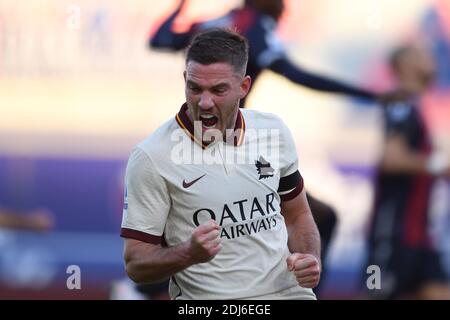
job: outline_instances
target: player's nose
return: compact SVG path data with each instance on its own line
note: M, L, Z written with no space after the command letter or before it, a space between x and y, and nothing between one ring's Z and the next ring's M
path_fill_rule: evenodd
M205 110L211 109L214 105L214 101L213 100L212 95L207 92L204 92L200 97L200 99L198 103L198 107L199 105L200 109Z

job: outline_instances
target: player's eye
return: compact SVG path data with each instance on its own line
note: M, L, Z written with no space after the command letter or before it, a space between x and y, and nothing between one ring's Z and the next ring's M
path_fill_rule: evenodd
M195 94L197 94L201 92L201 89L198 87L192 86L187 87L190 89L188 90Z
M213 93L216 94L223 94L227 92L227 88L225 87L221 87L213 89Z

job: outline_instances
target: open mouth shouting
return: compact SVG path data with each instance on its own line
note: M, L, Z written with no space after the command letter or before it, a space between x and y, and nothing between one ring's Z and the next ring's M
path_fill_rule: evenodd
M200 120L202 123L202 124L203 129L211 129L215 128L218 122L218 118L215 116L211 114L201 114L200 116Z

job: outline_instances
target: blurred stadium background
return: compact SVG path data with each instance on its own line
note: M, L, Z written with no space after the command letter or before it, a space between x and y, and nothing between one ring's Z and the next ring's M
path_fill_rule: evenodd
M112 281L124 278L120 229L124 167L131 148L177 111L184 98L182 73L184 56L151 51L147 46L148 36L159 20L173 8L177 1L134 0L124 1L78 0L0 0L0 206L24 210L40 207L49 208L55 215L55 227L51 232L40 234L2 229L0 233L0 298L51 299L109 299ZM375 106L333 95L321 94L300 88L267 71L253 89L249 103L252 108L279 114L292 130L296 139L301 168L308 188L313 194L330 203L338 210L340 222L328 261L329 267L324 296L331 298L355 298L357 283L365 253L363 237L372 198L372 173L380 151L382 117ZM427 97L427 121L432 129L435 144L450 153L450 0L318 0L312 1L290 0L279 33L293 59L309 69L373 89L389 89L391 82L385 63L386 56L394 46L406 40L423 38L440 63L438 89ZM447 268L450 272L450 194L448 182L443 181L436 190L433 206L433 234L444 254ZM191 0L188 10L177 23L182 30L193 20L217 16L239 4L240 0ZM66 269L70 264L81 267L81 290L68 290Z

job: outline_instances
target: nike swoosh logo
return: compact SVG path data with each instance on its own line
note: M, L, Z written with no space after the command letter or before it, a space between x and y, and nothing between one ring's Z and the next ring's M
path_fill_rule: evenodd
M187 181L183 180L183 188L188 188L198 181L203 178L206 174L203 175L196 179L190 182L185 182Z

